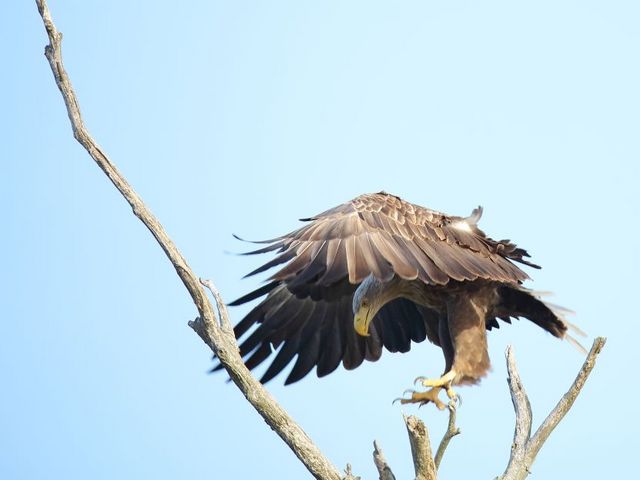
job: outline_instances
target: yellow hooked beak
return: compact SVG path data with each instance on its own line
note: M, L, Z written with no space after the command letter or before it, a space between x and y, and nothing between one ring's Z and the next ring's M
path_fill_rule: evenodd
M366 307L361 307L354 316L354 328L357 333L362 336L369 336L368 330L371 321L370 316L370 309Z

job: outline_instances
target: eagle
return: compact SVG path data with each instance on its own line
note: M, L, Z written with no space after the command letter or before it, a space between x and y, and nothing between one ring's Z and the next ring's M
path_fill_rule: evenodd
M479 206L467 217L452 216L413 204L386 192L361 195L350 201L302 221L308 222L299 229L280 237L255 243L267 245L244 255L276 252L275 258L249 273L247 277L279 267L261 287L230 303L233 307L264 297L233 329L246 367L253 369L275 354L261 378L263 383L272 379L288 365L294 363L284 384L298 382L315 367L319 378L336 370L340 363L350 371L366 361L378 361L384 348L391 352L408 352L413 342L429 341L443 350L445 367L442 375L434 378L417 377L416 381L427 387L425 391L410 390L399 400L403 403L432 403L442 410L445 406L438 396L443 389L452 401L458 398L453 386L478 383L490 368L486 332L499 326L499 320L510 323L512 318L526 318L556 337L580 345L567 333L572 326L565 318L566 310L542 301L537 293L522 286L529 277L517 264L541 268L527 260L530 255L509 240L493 240L477 227L483 210Z

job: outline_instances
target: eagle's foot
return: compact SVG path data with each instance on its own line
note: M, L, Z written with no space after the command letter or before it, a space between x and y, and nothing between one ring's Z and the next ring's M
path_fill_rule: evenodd
M437 379L431 379L424 377L417 377L413 383L420 383L426 387L437 388L441 388L445 390L448 398L454 402L458 400L458 396L451 386L452 382L455 378L456 374L455 370L451 370Z
M450 385L449 386L444 388L449 399L455 403L458 402L461 404L462 401L460 396L456 393Z
M440 410L444 410L446 406L439 398L438 395L442 387L434 387L425 392L419 392L412 390L408 390L403 393L411 393L411 398L399 398L393 401L395 402L398 401L402 404L417 403L422 406L430 402L434 403L436 407Z

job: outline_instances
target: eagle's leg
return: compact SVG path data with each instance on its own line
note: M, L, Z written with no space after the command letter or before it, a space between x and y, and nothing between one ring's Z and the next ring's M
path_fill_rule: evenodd
M439 399L438 395L442 387L434 387L424 392L418 392L410 390L404 393L411 392L411 398L404 398L396 399L402 404L415 403L419 403L421 406L425 404L430 402L434 403L437 408L441 410L445 409L445 404Z
M423 386L441 386L447 389L447 395L455 394L450 385L471 384L477 383L488 371L490 367L486 333L486 317L494 299L495 293L493 288L479 288L451 297L447 304L447 343L450 347L450 357L444 347L448 371L438 380L423 380ZM443 332L439 331L441 339L443 339Z
M442 376L437 379L431 379L424 377L417 377L414 383L421 382L423 386L432 388L439 387L445 389L446 393L450 400L456 401L458 397L456 393L452 388L452 384L457 375L456 370L452 368L454 357L454 347L451 338L447 315L441 315L438 324L438 333L439 343L443 351L445 359L445 370Z
M438 331L440 343L444 353L446 362L445 372L439 379L431 379L420 377L416 380L426 387L445 389L448 397L452 400L457 400L458 396L451 386L478 382L480 378L486 374L490 367L487 347L486 330L485 324L487 312L493 299L493 289L480 288L451 297L447 303L447 316L440 319Z

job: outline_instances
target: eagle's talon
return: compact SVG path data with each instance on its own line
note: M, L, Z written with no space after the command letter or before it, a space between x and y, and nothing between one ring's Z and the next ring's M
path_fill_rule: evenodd
M454 404L456 406L462 406L462 397L458 394L450 387L446 389L446 393L449 399L450 399L450 403Z
M445 386L445 390L447 395L449 399L455 402L458 401L459 396L453 389L450 385L446 387Z
M401 404L418 403L420 407L430 402L434 404L439 410L444 410L447 406L438 398L438 394L442 387L436 387L438 388L433 388L425 392L418 392L414 390L406 390L403 394L411 393L411 398L398 398L393 401L394 404L397 400Z

